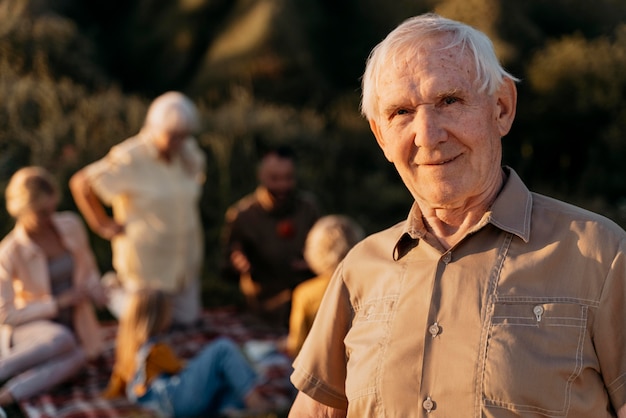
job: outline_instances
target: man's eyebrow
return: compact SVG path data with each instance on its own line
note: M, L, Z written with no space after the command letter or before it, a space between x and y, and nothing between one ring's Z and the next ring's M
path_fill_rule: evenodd
M452 96L457 96L462 93L462 90L458 88L452 88L454 89L445 90L438 93L434 96L438 99L444 98Z
M394 103L386 106L382 109L382 114L384 115L388 115L394 112L400 107L402 107L399 105Z

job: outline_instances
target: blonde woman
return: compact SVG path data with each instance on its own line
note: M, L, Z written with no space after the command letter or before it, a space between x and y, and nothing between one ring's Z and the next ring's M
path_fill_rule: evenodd
M245 408L259 412L268 409L268 403L257 390L257 376L237 346L229 339L219 338L209 343L192 359L187 362L177 357L173 350L162 338L171 321L170 298L160 290L144 288L130 294L126 310L120 321L116 344L116 357L112 375L103 397L110 398L125 396L132 401L154 410L162 415L177 417L235 413Z
M5 192L7 212L16 220L15 226L0 243L0 381L7 381L0 389L0 406L28 398L46 391L76 374L89 358L94 358L100 353L102 341L92 302L104 306L107 297L99 283L100 276L81 218L73 212L57 212L59 193L53 176L42 167L26 167L17 171L10 180Z

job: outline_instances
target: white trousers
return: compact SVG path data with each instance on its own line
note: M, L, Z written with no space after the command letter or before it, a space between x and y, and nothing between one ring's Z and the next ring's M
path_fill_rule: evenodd
M8 380L5 384L12 396L17 401L23 400L44 392L72 377L83 368L86 363L86 357L71 330L64 326L48 320L39 320L17 326L13 330L9 352L0 358L0 380Z

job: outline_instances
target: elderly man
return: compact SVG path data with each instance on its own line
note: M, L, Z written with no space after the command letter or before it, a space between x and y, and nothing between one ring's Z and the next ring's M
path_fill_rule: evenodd
M178 325L190 325L198 319L201 307L200 281L203 253L203 232L198 205L205 177L205 157L193 135L199 130L200 120L196 106L188 97L179 92L171 91L158 96L149 107L143 127L138 134L114 146L106 156L78 171L70 180L70 187L76 203L91 229L100 236L111 241L115 273L107 276L110 287L110 299L109 308L118 318L125 309L128 293L145 286L157 287L172 296L173 322ZM112 206L113 218L109 217L104 208L104 204Z
M385 156L393 163L415 201L406 221L365 239L346 256L330 283L312 330L295 362L292 380L300 391L289 417L608 417L626 417L626 233L609 219L529 191L511 168L501 167L501 138L509 132L516 110L516 80L500 66L487 36L469 26L428 13L406 20L372 51L364 74L362 109Z

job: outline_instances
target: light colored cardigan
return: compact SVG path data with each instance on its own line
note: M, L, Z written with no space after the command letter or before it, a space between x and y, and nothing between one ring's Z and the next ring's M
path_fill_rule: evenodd
M9 351L12 332L14 327L36 320L54 318L58 313L57 305L51 293L50 281L47 258L41 249L28 236L23 227L17 225L0 243L0 357ZM66 249L71 253L74 262L73 281L74 285L85 283L88 286L91 298L100 305L106 303L106 297L100 282L100 274L81 219L74 212L58 212L53 215L53 222ZM74 306L73 319L75 332L88 358L94 358L102 351L102 338L99 325L91 302L86 301Z

